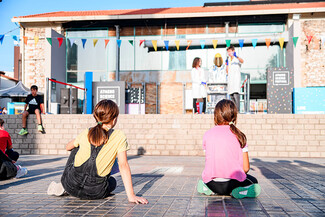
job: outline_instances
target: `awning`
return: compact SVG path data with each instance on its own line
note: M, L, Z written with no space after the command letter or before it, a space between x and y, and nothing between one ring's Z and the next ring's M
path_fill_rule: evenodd
M16 85L10 88L5 89L1 90L0 91L0 97L3 98L20 97L27 97L27 95L31 93L29 89L24 86L20 80ZM38 92L39 95L43 95L43 93Z

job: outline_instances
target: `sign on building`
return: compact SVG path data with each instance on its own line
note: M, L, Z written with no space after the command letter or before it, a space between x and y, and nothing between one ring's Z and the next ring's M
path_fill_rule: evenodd
M292 96L294 84L293 71L286 68L280 67L282 68L268 68L267 73L267 103L268 113L273 114L277 114L292 113L292 102L293 98Z
M118 105L120 113L123 114L125 113L125 82L119 82L114 81L110 82L93 82L93 106L94 106L100 101L104 99L112 100L113 101Z

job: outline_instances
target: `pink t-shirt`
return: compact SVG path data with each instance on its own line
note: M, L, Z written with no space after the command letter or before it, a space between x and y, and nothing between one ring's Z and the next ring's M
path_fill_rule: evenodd
M243 181L246 179L246 175L243 169L243 152L237 139L235 135L231 131L229 125L220 125L212 128L206 132L203 138L203 148L205 151L205 167L202 176L203 182L207 183L216 178L235 179L239 181Z

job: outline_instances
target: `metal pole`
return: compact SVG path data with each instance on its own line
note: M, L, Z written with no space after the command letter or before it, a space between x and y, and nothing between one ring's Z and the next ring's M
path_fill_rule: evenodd
M139 98L138 110L138 114L141 114L141 87L139 87L139 96L138 94Z
M117 43L116 46L116 68L115 81L119 81L119 77L120 65L120 49ZM115 25L116 29L116 38L117 40L120 39L120 30L119 25Z
M69 113L72 114L72 99L73 101L72 94L72 86L70 86L69 93L70 91L69 102Z
M247 74L247 79L248 77L247 82L247 108L246 108L249 113L250 105L250 74Z
M185 105L185 99L186 101L185 96L185 91L186 83L183 83L182 87L183 85L183 114L187 113L186 112Z
M49 95L49 79L47 76L46 81L46 111L44 112L49 112L49 101L50 103Z
M158 100L159 96L159 91L158 86L159 88L159 83L156 83L156 114L159 114L159 107L158 102L159 104L159 98Z
M86 114L86 110L87 100L87 90L85 87L84 96L84 103L83 110L83 114Z

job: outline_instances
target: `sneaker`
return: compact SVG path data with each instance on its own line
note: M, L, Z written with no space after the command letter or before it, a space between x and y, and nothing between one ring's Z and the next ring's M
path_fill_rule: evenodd
M27 168L24 168L19 165L17 165L18 168L17 173L15 178L20 178L26 175L28 172Z
M232 194L233 197L239 199L247 197L253 198L258 197L261 191L261 188L259 184L254 184L244 187L239 187L234 189L231 194Z
M19 133L19 135L24 135L28 134L28 133L27 129L22 128Z
M197 191L202 194L208 195L209 196L213 194L213 193L208 187L202 180L199 180L198 184L197 185Z
M38 130L39 132L43 132L43 130L44 130L42 125L38 125Z
M64 195L65 191L61 183L62 182L57 183L54 181L52 181L49 186L47 192L48 195L60 196Z

